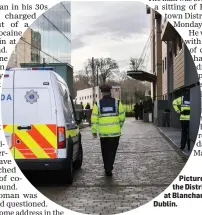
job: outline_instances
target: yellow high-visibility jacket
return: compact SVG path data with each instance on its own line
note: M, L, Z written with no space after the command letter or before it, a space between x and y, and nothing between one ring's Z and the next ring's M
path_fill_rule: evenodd
M184 100L184 99L183 95L182 97L179 97L173 101L173 107L176 112L178 112L179 110L180 114L180 120L190 120L190 101L188 101Z
M125 112L122 105L121 101L117 100L115 100L115 110L112 111L112 107L110 105L103 107L100 106L100 101L95 104L94 105L91 117L91 125L92 133L99 133L99 136L102 137L116 137L121 136L121 129L123 126L125 119Z

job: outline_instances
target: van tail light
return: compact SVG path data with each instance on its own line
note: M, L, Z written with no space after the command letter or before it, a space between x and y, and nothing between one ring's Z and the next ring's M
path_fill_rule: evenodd
M66 136L65 127L57 127L58 141L57 145L58 143L58 149L62 149L66 148Z

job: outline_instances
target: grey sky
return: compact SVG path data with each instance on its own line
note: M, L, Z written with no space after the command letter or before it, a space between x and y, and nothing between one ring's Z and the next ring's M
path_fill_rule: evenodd
M122 2L120 1L92 2L88 1L82 2L84 1L76 2L71 2L72 26L71 28L72 32L72 64L75 70L82 69L84 63L87 58L96 57L111 57L119 62L120 70L127 70L129 66L129 61L130 57L135 57L139 58L147 41L149 34L149 17L146 13L145 3L140 2L126 1ZM149 59L149 52L147 59Z

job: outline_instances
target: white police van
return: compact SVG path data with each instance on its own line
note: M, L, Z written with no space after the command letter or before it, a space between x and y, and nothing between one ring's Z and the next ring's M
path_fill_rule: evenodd
M45 67L43 68L13 68L5 71L2 90L1 99L2 122L7 142L11 152L16 162L21 170L57 170L63 172L63 179L70 184L73 182L73 169L79 169L82 165L83 157L83 153L79 128L80 119L76 119L76 115L72 99L67 85L63 79L52 70L54 69Z

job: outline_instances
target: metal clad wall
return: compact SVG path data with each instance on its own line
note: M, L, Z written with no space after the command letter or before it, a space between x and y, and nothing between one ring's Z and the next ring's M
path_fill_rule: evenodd
M72 98L76 97L75 92L74 94L75 91L74 90L73 75L73 68L69 67L68 66L67 73L67 80L68 84L72 97Z
M168 86L169 98L168 96L169 102L169 107L171 115L171 127L178 128L182 127L181 126L179 119L179 115L175 112L172 104L173 100L177 97L173 94L174 86L174 74L173 55L172 50L172 46L169 42L168 47L168 53L167 60L168 58L168 63L167 67L168 67L167 73L168 77Z
M197 86L190 89L190 98L191 106L190 123L190 139L195 142L198 132L200 122L201 108L201 99L199 99L201 96L200 86ZM192 145L191 147L193 147Z
M58 65L60 66L53 66L55 72L59 75L67 82L67 74L65 66L64 66Z
M74 98L75 97L73 89L73 69L67 65L58 65L53 67L55 67L55 72L61 76L66 82L70 91L72 98Z
M172 93L173 91L173 59L171 51L171 47L170 46L172 45L168 44L167 45L168 46L167 48L168 52L167 50L167 70L168 86L168 93Z
M185 67L184 65L185 71L185 85L188 86L199 81L197 72L194 61L193 60L192 56L189 51L186 45L185 46L184 50L185 58L185 62L184 60Z
M173 70L174 71L173 74L173 85L174 89L177 89L183 86L184 86L184 49L182 46L182 49L179 53L179 49L177 52L178 52L176 56L174 54Z

